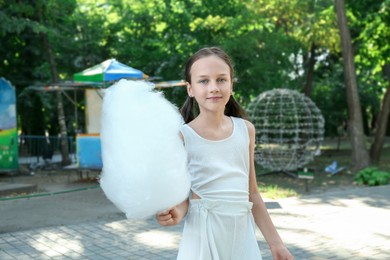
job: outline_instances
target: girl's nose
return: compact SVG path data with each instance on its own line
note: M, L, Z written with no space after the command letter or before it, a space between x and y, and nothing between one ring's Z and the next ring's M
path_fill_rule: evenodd
M209 88L210 92L215 93L215 92L219 92L219 88L217 82L213 82L215 81L211 82L211 84L209 84Z

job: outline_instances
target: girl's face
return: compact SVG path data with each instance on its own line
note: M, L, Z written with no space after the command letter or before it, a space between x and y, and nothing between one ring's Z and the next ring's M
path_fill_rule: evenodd
M191 82L187 84L188 95L195 98L199 106L200 112L205 111L221 111L223 112L232 92L232 83L230 69L228 65L219 57L212 55L200 59L193 63L190 71L191 77Z

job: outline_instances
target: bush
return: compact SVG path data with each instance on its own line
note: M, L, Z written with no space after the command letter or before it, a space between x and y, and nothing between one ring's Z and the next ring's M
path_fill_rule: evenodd
M390 173L388 172L378 170L376 167L370 167L362 170L357 173L355 177L355 181L356 181L358 185L366 185L370 186L385 185L389 183L390 175Z

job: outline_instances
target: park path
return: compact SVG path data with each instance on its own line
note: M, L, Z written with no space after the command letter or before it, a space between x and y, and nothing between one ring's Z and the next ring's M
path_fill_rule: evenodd
M355 188L295 198L280 199L275 201L267 201L267 207L276 226L285 243L297 259L390 259L390 186L382 186L367 188ZM152 219L141 221L128 221L111 209L116 217L99 220L98 218L85 219L83 223L65 224L0 233L0 259L102 259L175 259L181 235L182 224L174 227L161 227ZM55 196L50 196L14 201L0 201L0 210L6 208L15 203L23 204L38 201L42 204L49 200L63 196L71 196L69 193ZM263 237L258 233L258 242L265 260L272 258ZM79 196L100 192L98 188L78 192ZM34 214L31 210L24 214Z

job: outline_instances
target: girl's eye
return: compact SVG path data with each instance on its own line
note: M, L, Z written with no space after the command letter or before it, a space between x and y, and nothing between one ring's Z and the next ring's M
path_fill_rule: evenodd
M216 80L221 83L228 81L227 80L223 78Z
M208 83L208 80L206 79L202 79L204 80L200 80L199 83L204 84Z

